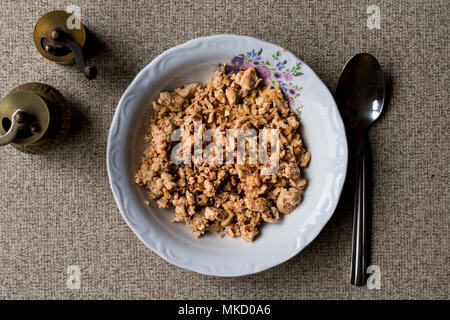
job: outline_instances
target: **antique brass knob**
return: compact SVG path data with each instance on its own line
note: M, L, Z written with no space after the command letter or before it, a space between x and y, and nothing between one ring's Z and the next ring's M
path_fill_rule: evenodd
M89 79L94 79L97 74L97 69L86 64L85 53L85 46L87 42L87 34L85 26L80 21L79 28L70 29L66 24L71 15L65 11L53 11L42 16L35 26L34 33L34 42L37 49L42 56L51 61L62 64L69 64L75 61L79 70Z
M70 127L71 119L71 110L70 106L60 92L48 85L40 83L29 83L18 87L10 92L0 103L0 145L10 144L17 149L23 152L30 153L43 153L53 150L67 135Z

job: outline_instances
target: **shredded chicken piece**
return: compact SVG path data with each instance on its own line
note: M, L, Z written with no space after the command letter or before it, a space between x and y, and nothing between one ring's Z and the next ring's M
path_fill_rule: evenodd
M277 208L281 213L288 214L292 212L302 200L299 192L296 188L292 188L288 189L283 188L279 194L276 202Z
M215 79L209 79L206 85L195 83L187 84L172 91L161 92L158 98L152 102L153 113L149 134L145 138L150 144L143 156L141 166L136 175L136 183L147 188L150 199L156 200L159 207L166 208L174 205L175 212L172 222L184 222L198 238L209 231L225 234L231 237L240 237L246 241L253 241L259 233L261 222L274 223L279 220L280 213L289 214L299 205L302 199L301 192L307 185L303 170L309 163L311 155L305 148L299 131L300 122L291 110L279 86L273 87L264 84L254 68L251 67L244 71L227 74L223 68L217 71ZM255 164L248 161L248 149L245 164L196 162L194 152L190 163L174 163L171 157L171 153L178 142L171 139L172 132L179 127L194 135L194 121L202 121L202 132L211 129L220 129L223 133L228 129L278 129L280 144L279 169L277 173L262 175L260 169L265 166L259 162ZM186 144L193 150L193 142L188 139Z

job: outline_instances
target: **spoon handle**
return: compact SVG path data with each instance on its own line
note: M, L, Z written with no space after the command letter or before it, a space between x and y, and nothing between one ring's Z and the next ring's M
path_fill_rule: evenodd
M361 286L365 284L366 280L366 272L369 265L370 251L370 204L369 189L370 181L369 176L370 172L369 167L369 162L370 155L369 148L366 147L366 134L360 134L358 138L358 143L356 165L356 182L354 208L353 227L352 257L351 270L351 284Z

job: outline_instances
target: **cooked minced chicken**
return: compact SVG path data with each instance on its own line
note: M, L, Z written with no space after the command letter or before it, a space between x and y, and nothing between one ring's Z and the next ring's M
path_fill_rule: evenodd
M217 71L215 79L209 79L206 85L195 83L186 85L172 91L161 92L158 99L152 102L153 111L152 122L149 133L145 138L150 144L143 156L141 167L136 176L136 183L147 187L150 198L155 200L160 208L175 206L175 212L172 222L184 222L198 238L209 231L224 233L231 237L239 236L246 241L253 241L258 234L261 222L276 223L281 213L289 214L300 204L302 197L300 192L305 189L307 182L303 175L303 168L307 166L311 156L303 145L299 130L299 121L291 110L279 87L274 88L263 84L253 67L235 74L226 74L223 68ZM247 160L242 164L215 164L197 163L193 161L189 164L175 164L171 158L171 151L178 141L171 141L171 133L178 128L183 128L192 134L194 130L194 121L203 121L202 130L216 128L224 132L228 129L238 128L259 130L265 128L279 130L279 169L276 174L262 175L260 170L263 166L260 162L251 165Z

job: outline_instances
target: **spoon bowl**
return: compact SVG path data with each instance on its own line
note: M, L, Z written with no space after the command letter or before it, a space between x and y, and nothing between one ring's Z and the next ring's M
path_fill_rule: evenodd
M371 125L380 115L383 109L385 98L385 85L383 72L380 65L374 56L367 53L361 53L350 58L344 67L336 89L336 96L345 121L350 127L364 129Z

